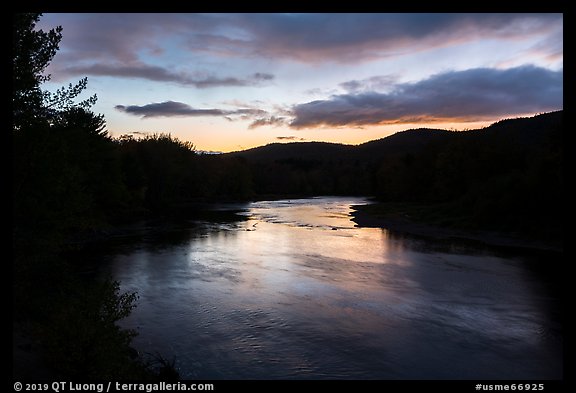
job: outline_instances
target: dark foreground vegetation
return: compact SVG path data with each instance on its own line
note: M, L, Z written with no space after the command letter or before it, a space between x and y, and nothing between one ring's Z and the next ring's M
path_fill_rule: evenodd
M41 84L50 78L42 73L57 51L61 35L61 27L46 32L34 30L39 14L18 14L13 16L13 92L12 96L13 190L13 377L42 378L133 379L173 379L178 377L172 364L158 355L139 354L129 346L136 332L119 328L117 322L128 315L136 304L137 294L120 292L118 282L85 277L78 272L83 261L70 261L62 256L69 248L72 235L105 227L140 209L138 184L136 175L125 176L131 169L124 166L130 150L129 144L119 144L108 137L104 128L104 118L89 111L95 96L79 102L74 101L86 87L86 79L52 93L41 90ZM168 148L192 154L188 146L168 140ZM153 206L156 189L151 189L148 203ZM163 146L166 139L156 138L151 142ZM147 146L144 141L141 145L144 154Z
M107 133L104 118L90 111L96 97L76 102L88 83L85 79L51 94L40 88L48 78L43 72L58 50L61 28L45 32L33 29L40 16L27 14L14 17L13 59L13 282L15 331L32 343L25 348L44 357L52 375L100 378L158 378L160 364L163 377L175 377L169 362L145 360L129 347L134 332L118 328L117 321L128 315L136 304L137 294L121 294L117 282L83 278L78 272L83 261L69 261L61 256L79 240L141 218L180 216L184 211L195 215L203 202L259 199L282 196L345 195L371 195L381 202L417 213L417 218L460 228L497 230L545 240L562 239L563 142L563 111L527 118L503 120L485 129L461 132L427 129L410 130L357 146L314 142L275 144L239 152L218 155L198 154L191 143L179 141L166 133L136 138L127 135L113 139Z

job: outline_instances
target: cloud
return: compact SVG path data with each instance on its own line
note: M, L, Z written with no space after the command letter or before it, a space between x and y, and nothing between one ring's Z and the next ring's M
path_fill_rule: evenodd
M47 13L42 16L38 27L46 30L58 25L63 25L62 53L55 57L55 61L64 60L64 64L71 61L99 60L106 61L114 60L125 64L139 60L142 53L146 53L157 56L165 52L164 38L175 39L209 29L215 25L215 19L222 19L206 14L132 13L79 13L51 14Z
M63 69L60 72L67 75L89 75L119 77L143 79L152 81L173 82L178 84L194 86L197 88L208 88L224 86L255 86L260 85L264 82L274 79L274 75L266 73L262 73L258 72L243 78L231 77L220 77L198 73L193 75L171 71L163 67L149 65L140 63L136 64L109 64L98 63L94 64L70 66Z
M338 94L339 90L338 89L330 88L320 88L314 87L316 88L311 88L304 91L304 94L311 96L324 96Z
M233 110L211 109L196 109L184 103L172 101L167 101L159 103L153 103L141 106L131 105L132 106L116 105L115 108L119 111L144 118L163 117L188 117L211 116L221 117L240 116L244 119L265 115L267 113L262 110L251 108Z
M267 116L269 117L264 117L258 118L251 123L248 127L250 129L254 129L263 126L280 126L287 125L288 123L288 119L284 117L272 116Z
M306 139L301 137L291 136L277 136L276 139L279 140L299 141L305 141Z
M420 51L482 39L515 40L538 36L543 37L558 30L563 20L563 14L541 13L516 14L512 13L475 13L471 14L443 13L406 14L360 13L267 14L263 13L241 14L180 14L160 13L140 14L111 13L107 14L44 14L39 27L48 28L61 24L64 28L61 53L54 60L62 66L88 61L96 63L112 61L126 65L142 60L144 55L159 58L174 49L181 54L185 52L197 61L208 54L214 57L227 57L287 59L308 63L328 61L335 62L356 62Z
M542 57L546 59L552 63L558 63L562 64L563 56L563 29L561 28L554 33L549 35L542 40L536 44L528 51L529 55Z
M258 72L254 74L252 76L254 80L258 80L265 81L272 80L274 79L274 75L267 73L262 73Z
M223 101L222 104L224 105L243 108L248 108L257 109L263 105L265 105L265 102L261 100L252 100L249 102L244 101L236 99L230 99L232 100Z
M134 78L162 82L170 82L200 88L208 88L224 86L263 86L275 79L274 75L261 71L242 76L222 76L203 71L214 67L213 61L205 64L186 43L192 40L197 40L201 42L205 32L214 29L220 31L226 22L222 16L206 14L138 13L140 14L118 13L97 14L85 13L81 14L44 14L37 28L48 30L58 25L63 25L63 37L58 54L49 65L48 72L52 74L54 81L80 76L107 76L123 78ZM172 63L173 54L169 52L172 45L176 47L179 55L185 54L182 64L189 68L192 63L197 70L184 72L175 71L171 66L159 66L155 64Z
M321 14L241 14L226 19L228 23L244 31L248 39L244 40L240 46L247 52L267 57L282 57L304 62L334 61L339 62L355 62L423 50L476 40L481 37L506 40L523 39L530 36L548 32L562 21L562 14L514 14L510 13L492 14L487 13L465 14L452 13L400 14L323 13Z
M318 100L293 106L293 119L289 126L297 129L327 126L334 127L444 121L472 121L487 120L502 116L531 113L561 109L563 105L563 72L550 70L533 66L523 66L504 70L485 68L481 68L441 73L418 82L398 84L388 93L382 93L370 91L336 95L326 100Z
M361 80L353 80L344 82L339 84L343 89L350 93L356 93L362 91L376 91L387 90L393 87L398 78L396 75L387 75L385 76L376 76Z

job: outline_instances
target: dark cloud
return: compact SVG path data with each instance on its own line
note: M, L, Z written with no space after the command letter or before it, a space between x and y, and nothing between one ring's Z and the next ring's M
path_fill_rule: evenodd
M288 120L284 117L278 116L267 116L269 117L264 117L258 118L251 123L248 128L251 129L257 128L263 126L281 126L286 125L288 124Z
M452 13L400 14L324 13L320 14L239 14L227 19L228 23L236 25L248 32L252 39L250 45L244 42L245 49L264 56L285 57L307 62L329 60L341 62L365 60L417 50L422 50L475 40L479 37L505 39L525 38L531 35L550 31L555 28L562 19L562 14L491 14L487 13L465 14Z
M304 141L305 139L305 138L293 136L277 136L276 139L279 140L297 141Z
M172 101L157 103L153 103L141 106L131 105L132 106L116 105L115 108L119 111L144 118L161 117L187 117L210 116L224 117L235 116L241 116L244 118L248 118L265 115L265 111L253 108L232 110L212 109L196 109L184 103Z
M326 100L319 100L297 105L293 109L293 119L289 126L293 128L306 128L324 126L356 126L401 123L443 121L469 121L482 120L514 114L524 114L561 109L563 105L563 72L550 70L533 66L523 66L504 70L481 68L443 73L415 83L398 84L388 93L371 92L367 91L355 94L346 94L336 95Z
M244 78L230 77L219 77L211 75L204 75L200 74L192 75L170 71L165 68L157 66L153 66L139 63L135 65L115 64L97 64L70 66L60 71L68 75L90 75L120 77L144 79L153 81L172 82L179 84L194 86L198 88L208 88L226 86L254 86L259 85L266 81L274 79L273 74L261 73L255 73Z
M137 137L145 137L150 134L149 132L133 131L129 131L122 134L121 134L119 138L121 139Z

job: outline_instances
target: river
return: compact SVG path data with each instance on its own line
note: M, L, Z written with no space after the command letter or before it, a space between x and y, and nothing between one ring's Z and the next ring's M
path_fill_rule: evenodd
M242 220L227 222L190 221L165 231L155 231L127 245L104 248L102 271L121 282L123 291L136 291L139 296L138 306L121 325L138 331L133 345L141 351L158 352L169 360L174 359L183 379L562 379L562 336L558 299L550 285L529 265L562 263L558 254L537 254L519 250L505 251L483 246L413 237L384 229L356 227L350 216L353 205L368 203L363 198L321 197L306 199L255 202L238 206Z

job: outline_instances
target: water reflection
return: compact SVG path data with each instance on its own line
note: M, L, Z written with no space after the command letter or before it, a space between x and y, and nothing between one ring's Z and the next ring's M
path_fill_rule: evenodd
M304 200L259 202L251 204L243 213L247 220L217 225L206 223L180 229L179 241L166 244L161 237L145 239L140 247L114 256L108 266L113 276L121 281L125 290L139 291L139 306L125 324L141 332L135 343L146 350L176 356L181 375L186 378L295 378L442 379L469 378L544 379L561 377L561 342L557 334L549 334L556 323L547 311L551 301L535 277L525 270L521 256L501 256L486 249L473 249L412 238L373 228L356 228L349 218L350 206L366 202L355 198L317 198Z

